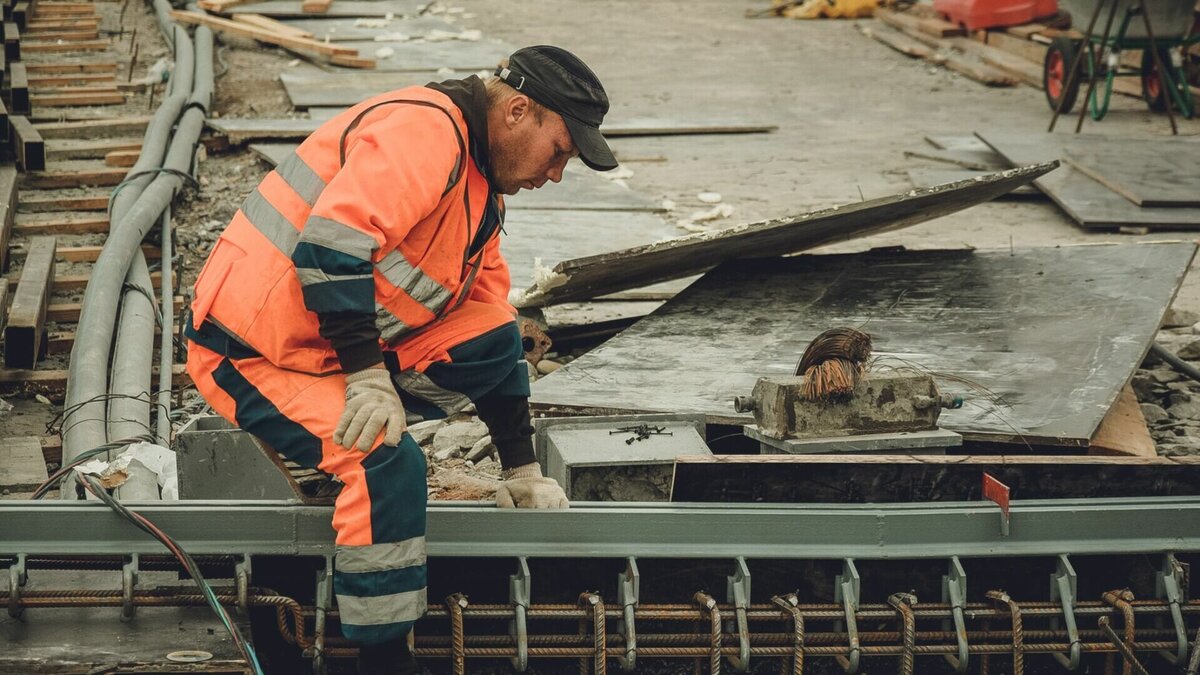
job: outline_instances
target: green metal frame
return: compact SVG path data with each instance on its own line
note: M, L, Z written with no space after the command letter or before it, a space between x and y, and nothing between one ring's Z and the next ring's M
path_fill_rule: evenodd
M428 513L428 553L434 557L498 557L663 558L773 557L787 559L913 559L1081 554L1120 554L1200 551L1200 497L1022 501L1012 504L1010 535L1001 535L1001 511L991 502L864 505L752 505L583 503L561 511L503 510L488 504L460 503L431 504ZM172 536L191 554L331 556L333 552L332 508L269 501L159 502L130 505ZM89 502L32 502L0 501L0 555L121 555L162 553L160 544L100 504Z
M1150 48L1150 40L1146 38L1131 38L1126 35L1131 21L1136 16L1134 6L1126 10L1116 34L1105 43L1103 36L1092 34L1084 56L1089 82L1098 75L1103 79L1092 91L1087 102L1092 119L1099 121L1108 113L1116 77L1141 77L1144 73L1140 70L1122 70L1119 65L1110 67L1103 62L1107 52L1118 53L1126 49L1145 50ZM1164 65L1164 76L1167 81L1167 105L1174 104L1177 110L1186 118L1191 119L1196 112L1185 70L1169 60ZM1200 42L1200 35L1186 35L1179 38L1156 37L1155 44L1163 50L1184 49ZM1096 51L1100 54L1100 73L1095 72Z

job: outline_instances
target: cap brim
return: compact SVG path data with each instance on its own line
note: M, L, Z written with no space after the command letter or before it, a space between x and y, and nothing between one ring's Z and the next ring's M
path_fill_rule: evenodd
M598 171L607 171L617 168L618 163L601 132L597 129L586 125L565 115L561 116L576 147L579 151L580 158L588 167Z

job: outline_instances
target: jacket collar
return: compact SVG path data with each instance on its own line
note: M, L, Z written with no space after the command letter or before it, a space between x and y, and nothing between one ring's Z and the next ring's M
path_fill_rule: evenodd
M428 83L427 87L444 94L461 110L468 128L469 142L469 151L477 167L489 183L491 183L491 169L488 142L487 97L484 82L475 74L464 79L448 80L437 83Z

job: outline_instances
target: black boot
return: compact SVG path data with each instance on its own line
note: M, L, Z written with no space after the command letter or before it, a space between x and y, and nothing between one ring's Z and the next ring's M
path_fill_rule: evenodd
M415 658L408 647L407 636L392 641L376 644L360 646L357 662L357 669L358 675L415 675L420 669Z

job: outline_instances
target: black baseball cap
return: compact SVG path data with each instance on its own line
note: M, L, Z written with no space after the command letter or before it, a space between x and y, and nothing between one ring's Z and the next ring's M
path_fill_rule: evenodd
M559 114L563 119L583 162L592 169L603 171L614 169L618 164L599 128L604 116L609 108L609 100L599 79L579 58L566 50L552 46L540 45L520 49L511 55L507 65L498 67L495 73L500 79L546 108Z

